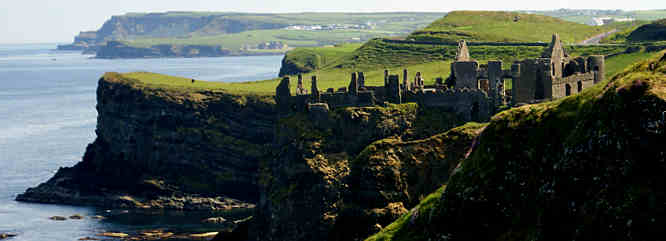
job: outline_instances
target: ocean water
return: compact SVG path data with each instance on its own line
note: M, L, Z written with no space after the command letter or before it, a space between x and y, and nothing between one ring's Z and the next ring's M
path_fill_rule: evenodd
M71 166L80 161L86 146L95 139L96 111L95 91L98 79L105 72L148 71L213 81L234 82L276 78L282 56L195 58L108 60L93 59L77 52L54 51L56 44L33 44L29 45L0 45L0 232L10 232L19 234L14 240L77 240L83 237L92 237L101 231L132 232L145 229L165 228L174 230L191 229L209 230L214 227L200 225L198 221L210 214L185 214L177 212L142 213L130 210L104 210L96 208L22 203L14 201L15 196L29 187L35 186L51 177L59 167ZM54 216L68 216L78 214L88 217L82 220L52 221L47 218ZM229 219L243 215L242 213L223 213L219 215ZM100 221L91 219L90 215L102 215L109 218Z

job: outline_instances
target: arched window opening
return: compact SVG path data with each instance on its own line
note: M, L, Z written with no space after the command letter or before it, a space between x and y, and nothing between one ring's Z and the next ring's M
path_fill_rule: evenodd
M553 62L552 66L551 71L552 69L552 75L555 76L555 65Z
M571 86L568 84L566 84L565 87L565 96L570 96L571 94Z

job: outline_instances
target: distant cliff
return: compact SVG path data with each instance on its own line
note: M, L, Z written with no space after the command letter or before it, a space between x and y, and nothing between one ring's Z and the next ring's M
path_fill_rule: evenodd
M96 54L96 58L110 59L119 58L148 58L171 57L210 57L233 56L262 55L276 55L283 54L280 52L253 52L233 51L218 45L173 45L167 44L155 45L148 47L142 47L130 46L118 41L109 41L105 44L97 47Z
M165 13L131 14L110 17L112 18L106 21L100 29L96 31L84 31L77 35L72 44L62 45L58 46L58 50L81 50L92 49L96 47L104 45L107 41L126 40L137 38L172 38L183 37L194 34L197 35L211 35L218 34L237 33L251 30L268 29L276 29L288 26L289 25L267 21L262 21L261 18L253 18L245 17L245 14L221 13L192 13L169 12Z

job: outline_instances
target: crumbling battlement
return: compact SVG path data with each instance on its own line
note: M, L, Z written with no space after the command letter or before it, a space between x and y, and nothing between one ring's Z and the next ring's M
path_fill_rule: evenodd
M431 107L439 107L457 114L465 121L476 121L478 122L488 120L494 113L494 108L490 99L486 91L479 89L462 88L462 89L450 88L445 90L439 89L427 89L424 91L407 94L407 102L415 102L422 106Z
M502 61L490 61L483 65L471 58L466 41L459 42L455 62L451 63L451 74L445 81L438 79L434 85L425 85L423 76L418 71L411 80L407 69L402 71L402 76L384 71L384 86L366 86L363 72L352 73L349 85L335 90L331 88L323 92L318 89L316 75L312 79L310 93L304 88L301 74L298 78L295 95L291 93L288 77L282 79L276 90L276 101L280 113L309 111L309 107L316 106L319 112L340 107L371 106L386 102L399 104L409 102L415 102L426 107L438 107L457 113L460 118L467 121L487 121L502 106L506 104L506 100L510 97L512 105L555 99L575 94L603 80L604 72L604 56L592 56L571 58L564 50L558 35L554 33L552 41L544 50L541 57L514 62L510 69L502 69ZM511 79L512 89L509 96L503 87L506 79Z

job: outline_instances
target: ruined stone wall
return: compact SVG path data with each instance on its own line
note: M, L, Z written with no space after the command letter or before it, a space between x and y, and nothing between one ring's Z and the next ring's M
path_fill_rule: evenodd
M533 100L534 94L534 89L536 89L536 83L537 75L536 77L537 65L536 60L532 59L520 62L519 73L519 78L514 80L512 88L513 100L516 103L528 103Z
M478 74L479 66L478 62L474 61L468 61L466 62L455 62L451 64L451 72L454 77L456 82L455 85L456 88L478 88L478 80L477 78Z
M589 72L587 73L580 73L576 74L563 78L559 78L555 79L553 85L552 84L553 99L562 98L571 95L579 93L583 90L590 87L594 85L595 75L596 72ZM566 91L568 87L569 91Z
M342 107L354 107L371 106L375 104L374 96L372 92L366 91L358 92L358 95L354 95L347 92L325 93L321 93L321 102L328 104L331 109Z
M436 91L409 93L406 97L409 102L417 102L419 105L429 107L442 107L457 114L459 116L465 121L472 121L483 122L488 121L493 114L493 108L491 98L484 92L478 89L472 89L464 88L462 89L449 89L445 91Z

